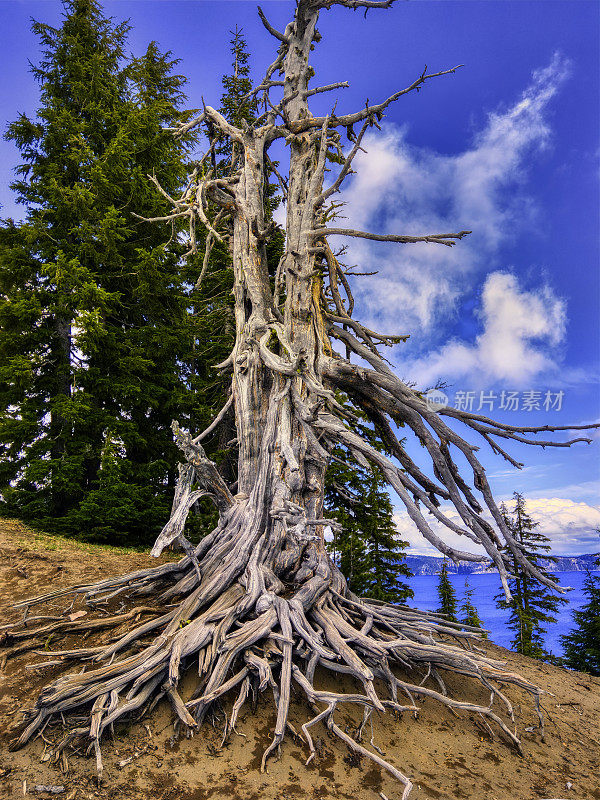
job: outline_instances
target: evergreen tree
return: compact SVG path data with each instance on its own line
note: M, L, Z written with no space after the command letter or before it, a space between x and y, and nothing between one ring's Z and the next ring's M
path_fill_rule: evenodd
M219 110L230 123L238 127L245 123L252 124L256 119L258 114L255 98L248 98L252 88L252 82L250 78L250 56L242 30L236 26L235 30L231 32L230 51L232 56L231 73L223 76L222 81L223 93L221 97L221 106ZM217 155L219 159L218 168L222 174L228 174L231 170L237 154L234 145L225 137L216 134L218 143L216 149Z
M495 598L499 608L510 610L508 625L515 635L510 645L519 653L537 658L547 657L544 647L544 635L547 623L556 623L556 612L560 605L568 601L556 591L540 583L524 572L521 566L511 553L507 552L511 568L512 579L508 582L513 599L509 604L502 593ZM551 549L548 538L535 529L540 525L527 514L524 496L518 492L514 492L514 508L510 514L504 505L500 508L507 525L528 561L558 586L558 582L548 571L542 562L556 561L549 553Z
M328 549L344 576L351 591L360 596L366 596L370 578L369 571L370 567L367 544L358 522L356 510L362 499L363 483L363 471L351 466L348 452L339 446L333 449L333 458L327 470L325 501L327 513L341 525L343 532L340 536L334 528L332 541L327 542Z
M336 448L333 455L341 461L333 461L328 470L326 489L326 503L328 511L342 525L343 535L334 534L328 547L348 582L349 587L355 594L389 602L402 602L413 595L412 590L400 579L412 575L404 560L403 552L408 545L399 538L393 519L393 507L382 476L376 468L365 468L353 462L342 448Z
M177 410L195 401L178 376L183 348L192 344L177 236L167 247L163 229L138 218L164 214L169 206L146 177L151 170L169 194L176 191L185 177L185 145L163 130L163 126L181 118L184 78L171 72L176 63L151 43L143 57L125 64L123 56L128 27L105 18L96 0L66 0L63 23L59 29L37 22L32 25L43 47L43 59L32 71L41 89L41 106L34 121L22 114L6 133L19 149L23 160L12 187L27 212L26 220L2 236L0 322L3 332L0 381L0 488L7 511L50 528L86 538L133 541L152 540L168 512L176 458L169 424Z
M402 602L413 595L413 591L400 579L412 575L404 560L404 551L408 545L399 538L393 519L393 507L382 475L377 468L357 462L345 448L339 446L333 449L333 458L327 470L325 500L327 513L341 523L344 534L338 535L334 530L332 540L326 545L345 577L351 590L358 595L391 602ZM376 432L361 423L355 408L345 405L357 419L355 425L374 447L384 449L383 443Z
M567 634L561 637L561 641L564 653L563 663L570 668L595 675L600 677L600 575L594 575L588 570L583 588L586 598L586 604L579 610L573 612L573 621L577 626ZM596 563L600 569L600 558Z
M370 574L367 584L366 596L386 602L401 602L413 596L413 592L400 578L412 575L404 560L404 551L408 547L408 543L400 539L393 519L393 507L382 473L374 466L367 474L363 486L363 491L359 505L355 508L357 521L369 547Z
M242 29L236 25L235 30L231 31L230 48L232 58L231 72L222 78L223 93L221 97L220 113L233 125L241 127L246 124L253 125L259 116L259 111L255 94L251 96L253 86L250 74L250 55ZM209 136L215 143L215 171L224 176L234 172L239 154L238 150L240 146L209 126ZM272 167L278 167L278 162L272 163L267 156L264 191L265 195L265 214L267 222L272 219L272 214L280 201L277 191L277 185L270 182L272 175ZM277 252L277 258L272 257L276 254L272 252L269 260L275 267L283 251L283 235L279 230L267 245L267 249Z
M467 578L465 578L464 598L460 606L460 610L462 615L460 621L466 625L482 628L483 626L481 619L479 617L478 612L473 602L473 596L474 590L470 585ZM488 638L486 632L482 631L482 638Z
M446 559L444 559L439 576L437 590L439 602L439 607L436 613L444 615L450 621L458 622L457 615L457 600L454 588L448 577L447 564Z

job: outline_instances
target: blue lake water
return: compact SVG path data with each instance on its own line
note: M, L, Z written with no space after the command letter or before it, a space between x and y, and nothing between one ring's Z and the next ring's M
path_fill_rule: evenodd
M469 585L473 590L473 602L485 628L490 631L490 637L496 644L509 648L513 635L507 627L508 611L498 609L494 600L501 588L499 577L496 573L466 574L450 574L449 578L455 590L459 607L464 597L465 580L468 576ZM545 648L557 656L563 655L559 637L573 628L572 612L582 607L586 601L583 588L586 572L553 573L563 587L572 587L572 591L567 593L568 604L561 605L558 611L556 624L548 624L545 640ZM430 576L414 576L406 581L414 591L414 598L407 601L408 605L424 610L435 611L439 604L437 593L438 575Z

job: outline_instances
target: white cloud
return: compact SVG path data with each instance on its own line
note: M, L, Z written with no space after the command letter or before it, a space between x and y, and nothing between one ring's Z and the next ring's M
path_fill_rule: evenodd
M467 376L480 382L503 379L517 386L523 385L540 373L554 369L557 363L551 356L550 347L559 343L565 334L566 312L564 301L556 297L547 285L535 291L522 291L514 275L503 272L492 272L484 283L479 314L483 328L473 345L454 339L435 352L409 366L408 370L412 378L423 386L433 385L438 379L451 379Z
M394 522L399 535L402 540L408 542L409 546L408 552L412 555L419 555L440 556L440 552L423 538L413 522L404 510L400 510L394 516ZM446 544L458 550L475 553L485 553L484 549L475 545L472 541L453 532L442 526L431 516L426 514L425 517L432 530L440 536ZM455 522L459 522L458 515L453 507L443 509L444 513Z
M526 504L527 511L533 519L539 522L539 531L551 539L553 552L557 554L567 554L587 552L598 552L600 548L600 535L596 530L600 525L600 507L583 502L576 502L569 499L552 497L533 499L527 499Z
M468 150L446 156L408 142L408 129L386 124L382 132L365 137L365 152L358 155L355 164L357 172L344 191L346 224L356 228L417 235L470 229L474 232L453 248L430 244L394 245L351 239L347 261L380 273L356 284L359 317L381 331L414 334L405 352L413 352L413 362L424 350L442 339L445 326L465 298L470 298L481 274L495 270L484 286L482 316L484 329L475 347L452 342L437 358L451 358L457 371L479 370L482 363L500 370L501 377L509 377L508 352L504 356L503 345L509 345L515 359L528 361L523 370L532 373L548 366L547 356L539 350L540 341L555 345L564 331L564 306L547 287L524 293L499 262L501 246L535 220L535 206L524 187L531 156L549 145L548 104L568 75L568 63L557 54L548 66L534 73L530 84L512 107L489 114L482 130L475 135ZM527 319L527 305L533 299L535 318ZM509 314L519 315L512 325L506 324ZM425 362L423 369L433 369L432 362ZM498 332L502 343L495 343Z
M563 485L557 493L563 498L571 500L586 498L600 498L600 479L596 478L588 481L581 481L575 484ZM532 499L536 493L532 493ZM591 507L595 507L594 502ZM528 468L520 471L522 472Z

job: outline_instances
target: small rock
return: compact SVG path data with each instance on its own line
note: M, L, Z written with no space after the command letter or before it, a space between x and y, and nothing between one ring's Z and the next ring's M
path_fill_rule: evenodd
M66 791L64 786L50 785L35 785L33 788L35 792L43 792L53 794L60 794Z

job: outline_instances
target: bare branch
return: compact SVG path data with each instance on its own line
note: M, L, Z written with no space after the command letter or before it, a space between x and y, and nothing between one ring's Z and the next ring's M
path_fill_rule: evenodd
M213 432L225 416L230 407L232 406L234 399L233 395L231 395L221 410L209 426L192 440L194 445L202 441Z
M332 121L332 126L350 126L367 119L380 119L387 107L402 96L413 91L419 91L420 87L429 79L455 73L462 65L458 65L453 68L434 73L427 73L426 68L416 80L409 86L393 94L381 103L373 105L366 104L365 108L357 112L335 117ZM295 123L292 128L294 133L299 133L312 127L320 127L323 117L314 117L310 119Z
M190 212L188 210L184 211L176 212L172 214L164 216L148 218L144 217L133 212L130 212L132 216L141 221L146 222L161 222L170 221L184 216L188 216Z
M461 231L457 233L441 234L432 234L424 236L411 236L391 234L378 234L351 229L335 228L318 228L309 231L309 234L315 237L333 235L337 235L361 238L377 241L404 243L417 243L421 242L442 244L448 246L456 245L456 241L471 233L471 231Z
M227 136L233 141L243 143L242 131L227 121L223 115L210 106L205 106L205 117L215 123L219 130Z
M342 82L338 82L327 85L309 90L303 93L303 97L307 98L318 94L327 92L342 88L349 88L349 84L346 80Z
M381 9L386 9L391 7L395 0L321 0L317 3L319 8L329 9L334 5L340 5L355 10L359 8L363 8L367 10L376 8Z
M222 514L229 509L234 501L232 496L226 484L220 475L214 463L208 459L200 443L193 441L189 433L184 432L174 420L172 426L178 447L182 450L189 464L194 466L198 480L215 497L215 501Z
M289 43L289 38L275 29L268 21L261 7L258 5L258 14L261 21L269 33L281 42L287 44Z
M176 126L164 128L167 131L173 133L175 137L180 137L202 123L205 119L204 112L186 123L177 123Z
M351 165L354 158L360 149L362 139L370 123L365 122L356 139L354 146L348 155L336 180L328 189L324 191L315 199L314 204L315 209L321 206L324 201L339 190L344 180L350 171Z

